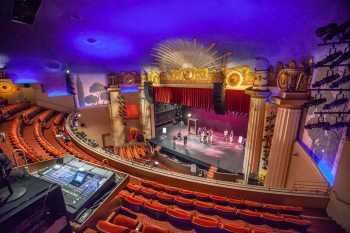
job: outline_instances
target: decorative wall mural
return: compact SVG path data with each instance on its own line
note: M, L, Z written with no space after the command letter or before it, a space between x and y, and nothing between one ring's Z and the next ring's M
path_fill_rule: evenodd
M106 74L76 74L75 77L75 87L76 93L75 97L77 101L76 101L79 108L100 105L104 105L109 103L109 96L106 90Z

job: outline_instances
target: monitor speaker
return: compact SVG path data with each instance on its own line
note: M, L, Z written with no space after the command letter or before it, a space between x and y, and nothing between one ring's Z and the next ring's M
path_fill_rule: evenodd
M214 83L213 86L213 104L215 113L220 114L225 114L225 104L224 106L225 100L225 94L224 90L223 83Z
M12 21L25 24L33 24L38 10L40 6L41 2L41 0L15 0L14 3Z
M150 82L144 82L144 91L146 100L150 103L153 103L154 101L153 90L152 83Z

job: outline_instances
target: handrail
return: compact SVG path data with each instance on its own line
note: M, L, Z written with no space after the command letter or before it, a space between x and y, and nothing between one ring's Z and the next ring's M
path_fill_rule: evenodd
M125 160L118 156L111 153L108 153L103 149L99 147L94 148L76 136L74 132L71 129L71 124L72 112L67 118L65 124L66 129L71 138L86 149L91 151L107 159L113 160L122 164L136 168L142 170L146 172L153 171L164 176L173 177L189 181L193 181L204 184L215 185L221 187L226 187L233 188L241 190L250 191L262 192L269 193L285 195L304 196L323 197L329 197L326 194L317 192L295 191L296 190L282 189L272 188L260 186L249 185L224 181L217 180L183 174L162 169L155 167L147 166L137 162L132 162L128 160Z

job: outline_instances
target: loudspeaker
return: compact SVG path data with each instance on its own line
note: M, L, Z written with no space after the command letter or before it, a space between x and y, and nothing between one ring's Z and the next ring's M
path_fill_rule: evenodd
M152 84L151 82L144 82L144 91L146 100L150 103L153 103L154 101L153 89Z
M225 104L224 106L225 100L225 94L223 86L223 83L214 83L213 86L213 104L215 113L220 114L225 114Z
M14 1L13 14L12 21L27 24L33 24L35 19L35 17L40 6L41 2L41 0L16 0Z

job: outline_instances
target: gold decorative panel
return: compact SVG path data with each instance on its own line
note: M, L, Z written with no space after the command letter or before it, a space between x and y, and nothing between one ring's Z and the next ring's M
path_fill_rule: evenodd
M12 82L10 79L0 79L0 97L5 99L8 98L14 94L18 89Z

